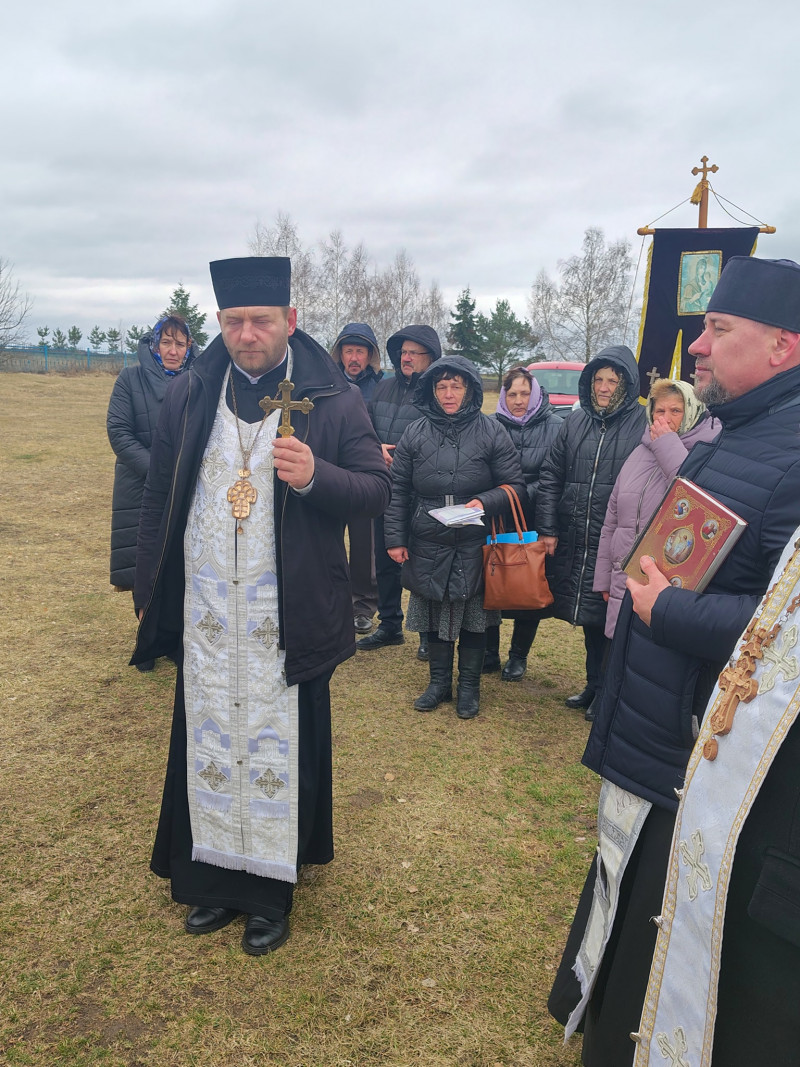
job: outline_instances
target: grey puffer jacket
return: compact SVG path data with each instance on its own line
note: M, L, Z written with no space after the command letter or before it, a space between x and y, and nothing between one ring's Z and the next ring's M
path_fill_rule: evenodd
M551 587L555 600L555 616L576 625L601 627L605 625L606 605L601 593L593 591L594 572L600 536L611 491L624 462L639 443L646 425L645 409L639 403L639 369L632 352L626 346L612 346L603 350L587 364L579 379L580 407L567 416L541 472L537 505L537 523L539 535L558 537ZM593 379L599 367L612 366L625 382L626 394L623 403L609 414L595 410L591 402Z
M116 457L112 502L110 582L121 589L133 589L140 508L146 477L149 469L151 444L167 388L173 377L167 375L154 358L150 349L153 333L148 331L139 341L137 352L138 363L121 370L111 394L107 416L107 431L110 443ZM192 344L181 373L192 365L198 353Z
M408 427L397 446L393 466L393 497L383 520L386 548L407 547L410 559L402 567L402 585L424 598L440 602L446 597L463 601L483 591L481 547L487 535L487 526L446 527L428 514L430 509L480 499L487 515L508 513L507 496L498 486L507 482L523 497L525 489L519 455L505 429L494 419L481 413L484 389L474 364L461 356L443 358L421 374L415 395L416 405L426 414ZM446 416L434 398L433 387L444 367L462 376L470 385L471 391L458 413Z

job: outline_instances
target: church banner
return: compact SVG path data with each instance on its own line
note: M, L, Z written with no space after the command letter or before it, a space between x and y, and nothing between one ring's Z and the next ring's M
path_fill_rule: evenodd
M759 227L708 229L660 229L655 231L649 253L637 355L640 371L640 391L642 398L647 396L654 380L667 377L691 381L694 370L694 358L688 354L688 346L701 335L706 307L724 265L731 256L752 255L756 245Z

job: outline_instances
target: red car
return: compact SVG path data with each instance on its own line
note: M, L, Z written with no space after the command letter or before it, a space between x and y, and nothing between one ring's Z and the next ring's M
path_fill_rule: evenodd
M580 375L587 364L563 361L540 361L529 364L527 368L541 386L548 392L551 404L559 415L565 417L569 411L578 399L578 383Z

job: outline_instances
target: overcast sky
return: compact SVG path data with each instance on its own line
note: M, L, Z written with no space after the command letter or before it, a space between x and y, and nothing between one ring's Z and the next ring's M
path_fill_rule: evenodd
M690 171L704 153L721 168L711 183L729 200L779 228L776 236L759 238L759 256L800 258L797 91L798 7L795 0L651 5L643 1L429 0L337 0L137 0L131 5L85 0L36 3L7 5L3 15L2 148L0 155L0 251L35 304L27 324L64 328L151 323L181 280L211 319L215 308L206 266L211 259L245 254L257 218L269 225L280 210L290 215L309 244L339 227L350 245L362 240L381 267L405 247L426 286L435 278L450 302L468 285L487 311L497 297L509 296L518 312L538 271L579 250L585 228L600 225L609 240L628 238L638 256L636 229L689 197L694 181ZM697 210L686 204L663 224L696 226ZM729 222L712 202L710 225Z

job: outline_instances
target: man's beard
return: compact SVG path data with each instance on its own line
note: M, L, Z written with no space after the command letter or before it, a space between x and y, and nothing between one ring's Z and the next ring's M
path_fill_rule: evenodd
M703 386L695 386L695 393L698 399L702 401L708 407L721 405L731 401L736 398L722 387L716 379L712 378L708 384Z

